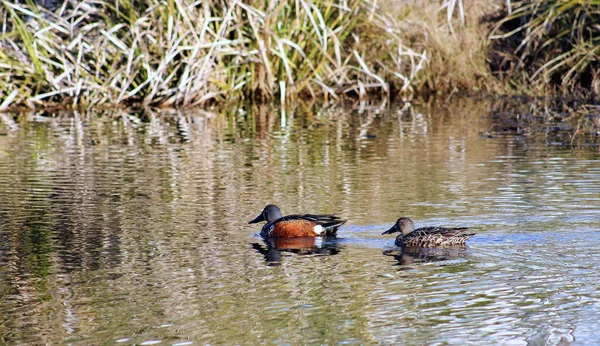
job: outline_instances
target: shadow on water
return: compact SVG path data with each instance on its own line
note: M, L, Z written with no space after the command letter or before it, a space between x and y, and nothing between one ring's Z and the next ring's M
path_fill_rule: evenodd
M266 262L270 265L281 265L282 253L291 253L297 255L309 255L330 256L338 254L341 251L342 247L337 238L333 237L324 238L318 237L310 237L302 238L275 238L263 239L262 244L256 243L251 244L254 249L265 257Z

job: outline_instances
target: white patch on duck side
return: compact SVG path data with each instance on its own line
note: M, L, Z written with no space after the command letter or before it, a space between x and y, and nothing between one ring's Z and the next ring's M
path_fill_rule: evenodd
M315 225L313 231L314 231L316 235L320 235L325 232L325 229L320 225Z
M274 230L274 226L276 225L272 224L268 229L266 233L268 237L269 236L270 236L273 230Z

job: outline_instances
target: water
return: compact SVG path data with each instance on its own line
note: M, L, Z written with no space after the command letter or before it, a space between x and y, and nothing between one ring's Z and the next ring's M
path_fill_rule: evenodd
M13 344L258 344L532 344L595 344L600 323L600 153L587 137L571 146L552 145L569 141L564 132L506 131L499 126L494 103L488 100L467 100L439 107L350 110L322 108L288 110L248 107L227 110L129 114L121 110L102 114L29 114L15 120L4 113L0 123L0 343ZM269 244L254 236L261 226L246 224L269 203L277 203L284 213L335 213L350 220L339 231L339 239L294 241ZM393 247L393 237L380 235L400 216L410 216L419 225L471 226L476 235L464 250L430 250L405 254ZM522 112L521 108L508 108L504 112Z

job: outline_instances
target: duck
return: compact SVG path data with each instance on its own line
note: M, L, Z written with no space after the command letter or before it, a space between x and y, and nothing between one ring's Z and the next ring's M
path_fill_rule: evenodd
M399 247L460 247L466 245L466 241L472 237L475 233L464 233L470 228L466 227L447 228L443 227L426 227L415 229L413 221L407 217L400 217L390 229L382 233L382 235L398 232L402 233L395 238L395 245Z
M342 219L335 215L323 214L300 214L283 216L279 208L276 205L268 204L259 215L248 223L251 224L266 221L266 223L262 228L260 234L263 238L288 238L311 237L324 236L335 237L340 226L344 224L347 220Z

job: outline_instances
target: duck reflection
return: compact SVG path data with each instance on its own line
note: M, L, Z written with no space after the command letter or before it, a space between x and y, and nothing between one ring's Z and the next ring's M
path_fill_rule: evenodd
M287 252L299 255L320 255L329 256L338 254L340 251L340 246L336 237L301 237L299 238L263 238L263 243L252 243L252 247L258 252L262 254L269 265L279 265L282 257L282 252Z
M429 248L419 247L396 247L392 249L383 249L383 255L393 257L397 260L399 265L408 265L414 263L420 263L435 262L453 260L468 257L468 249L463 246L461 247Z

